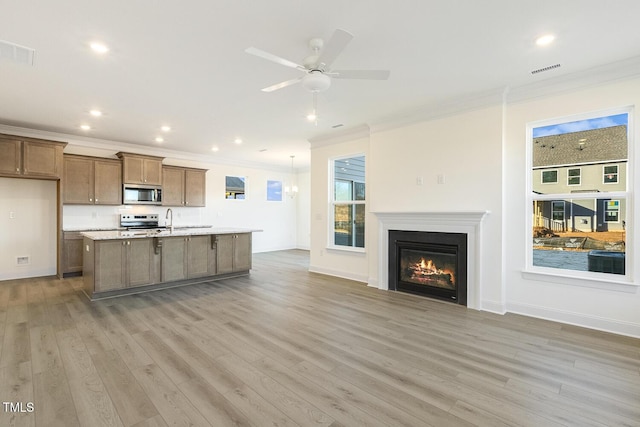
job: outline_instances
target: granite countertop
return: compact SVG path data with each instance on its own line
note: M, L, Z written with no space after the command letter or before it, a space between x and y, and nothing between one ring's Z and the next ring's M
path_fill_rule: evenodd
M162 237L170 237L200 235L231 234L258 232L263 231L259 229L252 229L231 227L227 227L183 226L174 228L173 232L167 229L135 230L122 230L96 231L90 231L80 232L83 236L93 240L111 240L137 238Z

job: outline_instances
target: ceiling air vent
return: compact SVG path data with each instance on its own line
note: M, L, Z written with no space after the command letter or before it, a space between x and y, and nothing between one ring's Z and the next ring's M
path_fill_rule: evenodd
M23 64L29 65L33 66L34 60L35 50L27 47L22 46L9 42L0 39L0 58L6 59Z
M545 67L531 71L531 74L535 74L548 71L554 69L558 68L562 65L558 63L559 64L556 64Z

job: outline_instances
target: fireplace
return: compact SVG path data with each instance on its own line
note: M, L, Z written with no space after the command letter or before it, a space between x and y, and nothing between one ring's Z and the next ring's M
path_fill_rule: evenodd
M433 232L397 230L389 230L389 248L388 252L389 274L389 289L417 294L448 301L466 306L467 302L467 233Z

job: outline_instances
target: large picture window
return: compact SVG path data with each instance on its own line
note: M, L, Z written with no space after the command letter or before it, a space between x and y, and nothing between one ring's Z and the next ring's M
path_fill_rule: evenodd
M365 242L365 199L366 195L365 178L365 155L349 157L331 160L332 183L331 210L330 214L332 226L330 233L330 246L346 248L364 248Z
M627 189L629 133L628 129L629 111L620 111L613 114L579 117L575 119L558 122L538 122L528 128L530 153L529 205L532 209L532 219L527 232L532 233L528 249L528 268L532 271L551 273L554 269L574 272L577 277L603 277L602 273L627 275L629 260L626 256L627 228L627 202L631 199Z

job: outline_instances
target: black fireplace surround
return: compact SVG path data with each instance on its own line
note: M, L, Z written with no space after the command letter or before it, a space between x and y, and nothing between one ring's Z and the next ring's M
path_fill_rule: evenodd
M444 300L462 305L467 305L467 234L461 233L389 230L389 289L399 291L407 292Z

